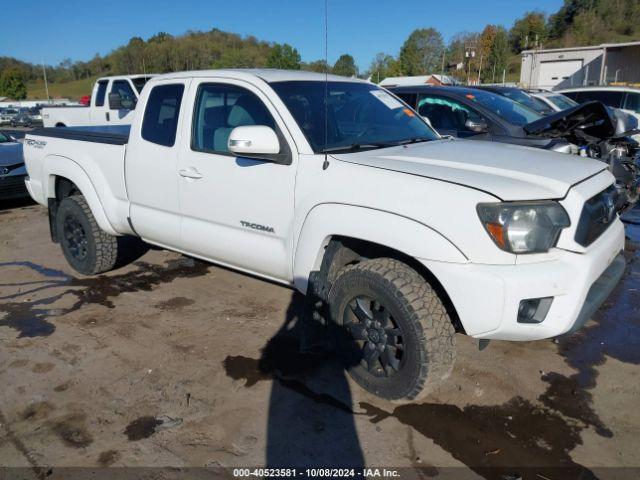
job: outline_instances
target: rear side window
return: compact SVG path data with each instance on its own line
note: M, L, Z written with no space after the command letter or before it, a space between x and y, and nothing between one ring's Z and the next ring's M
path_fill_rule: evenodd
M617 108L621 107L624 92L618 91L590 91L582 91L580 96L580 100L583 104L586 101L600 101L606 105Z
M142 125L142 138L150 142L160 145L170 147L175 144L176 133L181 102L184 90L184 85L178 84L164 85L154 87L151 92L148 99Z
M98 89L96 95L95 102L95 106L104 106L106 93L108 82L109 81L99 81L98 84Z

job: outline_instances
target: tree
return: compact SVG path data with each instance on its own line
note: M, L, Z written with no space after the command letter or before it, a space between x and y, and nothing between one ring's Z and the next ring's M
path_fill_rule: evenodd
M301 69L303 70L315 72L320 73L326 73L332 70L331 69L325 60L317 60L315 61L301 64Z
M367 75L373 82L378 83L388 77L400 75L400 65L398 60L392 56L386 53L380 52L374 58L368 70Z
M338 59L333 66L332 73L348 77L352 77L357 75L357 69L354 58L348 54L342 54Z
M297 50L288 44L282 44L284 45L276 44L274 45L267 59L267 66L271 68L294 70L299 70L301 66L301 57Z
M529 48L540 48L547 37L547 32L545 15L540 12L527 12L524 16L516 21L510 31L509 35L512 51L519 54L522 50Z
M441 34L434 28L414 30L409 36L401 48L400 53L400 64L403 75L423 75L440 72L441 67L442 57L444 49L444 43Z
M496 28L496 30L492 45L490 50L486 69L483 75L483 81L488 82L494 82L498 79L502 79L502 74L508 67L510 51L509 47L508 34L505 28L501 26Z
M22 100L27 98L27 91L22 72L16 68L11 68L4 71L0 74L0 95L8 97L14 100Z

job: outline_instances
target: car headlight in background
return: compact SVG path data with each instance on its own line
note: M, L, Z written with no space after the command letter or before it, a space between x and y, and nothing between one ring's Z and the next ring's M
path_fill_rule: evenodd
M565 210L558 202L552 201L537 202L481 203L477 205L477 212L484 227L496 245L503 250L513 253L539 253L546 252L555 245L561 230L570 225L570 220Z

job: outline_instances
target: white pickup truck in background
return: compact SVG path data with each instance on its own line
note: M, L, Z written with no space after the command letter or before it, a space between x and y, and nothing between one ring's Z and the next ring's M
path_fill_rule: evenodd
M455 331L480 339L533 340L557 336L581 327L609 295L624 273L624 228L615 211L614 177L600 161L510 145L442 138L402 101L375 85L358 80L299 71L257 70L223 70L167 74L151 79L142 93L131 127L44 129L27 135L24 143L28 191L37 202L48 207L52 236L73 268L86 275L107 271L116 265L122 236L138 236L144 241L291 286L306 294L310 311L305 321L326 325L354 380L368 390L387 399L414 399L449 375L455 358Z
M143 87L153 75L128 75L99 78L94 85L89 105L50 107L42 108L42 118L44 127L59 127L105 125L131 124L134 110Z

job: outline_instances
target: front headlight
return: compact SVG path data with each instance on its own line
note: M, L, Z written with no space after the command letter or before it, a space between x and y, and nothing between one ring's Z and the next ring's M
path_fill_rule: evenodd
M489 235L500 249L513 253L537 253L546 252L555 245L562 229L570 226L570 220L565 210L558 202L552 201L534 202L482 203L477 205L477 212L482 223Z

